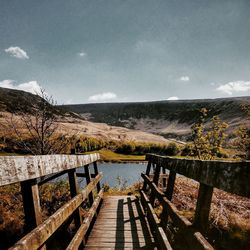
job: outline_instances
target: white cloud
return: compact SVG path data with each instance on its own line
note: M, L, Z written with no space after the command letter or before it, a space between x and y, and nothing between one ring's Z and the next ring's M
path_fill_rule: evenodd
M5 49L5 52L9 54L13 57L15 57L21 59L29 59L29 57L25 51L19 47L10 47L7 49Z
M182 76L178 79L181 81L185 81L186 82L190 81L190 77L188 76Z
M170 97L166 100L179 100L179 98L175 96L171 96L173 97Z
M81 57L83 57L87 55L85 52L81 52L77 54Z
M93 95L88 98L89 101L97 101L95 102L101 101L105 101L112 100L117 98L117 95L115 93L111 92L106 92L102 93Z
M229 82L216 88L217 91L220 91L229 95L231 95L235 92L245 92L249 90L250 90L250 81L237 81L233 82Z
M17 85L15 81L6 79L8 80L6 80L0 81L0 87L12 89L22 90L28 92L33 93L31 94L36 94L40 95L41 93L41 86L36 82L38 81L32 81L18 84Z

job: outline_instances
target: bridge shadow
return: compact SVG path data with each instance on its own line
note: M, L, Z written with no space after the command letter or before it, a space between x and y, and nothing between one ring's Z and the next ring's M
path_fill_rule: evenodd
M145 218L144 212L143 212L138 198L134 197L125 197L119 199L117 205L116 228L115 250L128 248L133 249L156 249L156 247L153 239L147 222Z

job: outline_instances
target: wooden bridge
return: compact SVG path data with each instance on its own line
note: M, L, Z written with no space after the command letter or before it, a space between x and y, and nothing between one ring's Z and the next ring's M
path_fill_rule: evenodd
M27 234L10 249L51 249L48 243L50 239L57 230L64 226L64 228L74 222L75 232L66 249L174 249L213 249L212 245L207 241L206 234L213 189L216 188L250 198L250 162L242 162L203 161L178 159L149 154L146 158L148 162L146 172L142 173L143 185L139 196L104 196L100 183L102 176L98 171L97 162L99 158L98 153L88 155L58 155L36 156L6 156L0 157L0 186L20 183L23 200L26 230ZM39 186L64 174L68 174L71 200L60 208L52 215L44 221L42 220L39 193ZM194 221L193 224L180 214L171 201L174 189L176 174L183 175L200 183ZM79 190L78 179L83 178L87 181L85 188ZM182 247L178 246L173 240L173 234L177 234ZM156 204L163 209L157 215L154 208ZM174 225L175 232L169 231L169 225ZM83 205L88 208L83 217ZM162 177L161 188L158 182ZM170 175L165 174L167 169Z

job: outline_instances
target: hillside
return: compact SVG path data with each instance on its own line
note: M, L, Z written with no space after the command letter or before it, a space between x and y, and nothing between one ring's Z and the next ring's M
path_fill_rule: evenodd
M149 102L127 103L111 103L89 104L67 105L58 106L57 113L59 122L64 132L75 130L79 133L89 136L97 137L105 139L129 140L161 142L165 142L164 137L168 139L173 138L184 140L190 135L190 127L198 118L199 114L198 110L205 106L209 111L209 117L215 115L219 115L222 120L229 122L228 132L232 132L234 129L243 124L250 123L245 114L240 107L245 104L250 104L250 97L237 97L235 98L223 98L219 99L164 101ZM21 110L28 112L32 111L30 104L38 102L40 97L27 92L12 89L0 88L0 112L17 113Z
M56 109L57 121L59 128L59 132L63 134L70 135L82 135L101 139L110 140L134 141L141 142L164 143L168 143L168 140L161 136L146 132L117 126L111 126L104 123L98 123L87 121L82 118L78 115L74 113L66 111L63 107L59 107ZM2 134L3 135L11 134L6 127L8 127L8 122L11 118L11 114L15 114L16 119L19 120L19 111L21 110L32 114L32 106L36 106L34 104L39 101L40 97L36 95L22 91L4 88L0 88L0 138Z
M215 115L219 115L221 119L227 121L230 125L229 130L232 130L238 126L249 122L246 116L242 110L240 105L250 104L250 97L237 97L233 98L228 98L196 100L161 101L151 102L125 103L112 103L90 104L64 105L63 107L68 110L79 114L87 120L94 122L103 122L110 125L126 127L132 129L137 129L148 132L163 135L166 137L170 137L185 138L190 132L190 127L198 118L199 114L198 110L204 107L209 110L209 118Z

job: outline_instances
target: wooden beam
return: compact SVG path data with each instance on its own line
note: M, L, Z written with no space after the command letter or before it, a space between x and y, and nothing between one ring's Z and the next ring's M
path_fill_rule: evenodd
M147 167L146 170L146 175L149 176L150 175L151 165L151 161L148 161ZM144 181L143 186L142 190L143 189L145 191L147 187L146 183Z
M158 186L160 174L161 168L162 167L158 164L157 163L154 170L153 183L157 186ZM155 200L155 194L156 193L152 192L150 194L150 201L153 206L154 206Z
M98 175L99 173L98 169L97 162L95 162L93 163L94 169L94 177ZM97 185L97 190L98 194L99 192L101 189L100 181ZM91 176L92 178L92 175Z
M67 173L68 171L66 170L55 174L53 174L49 175L45 177L41 177L37 179L38 183L39 187L40 186L52 180L54 180L54 179L59 177Z
M225 191L243 196L250 198L250 161L232 162L234 161L205 161L201 160L181 159L174 158L170 157L148 154L145 159L166 168L177 173L185 176L192 179L209 186L217 188Z
M86 182L88 185L91 181L91 177L89 169L89 165L86 165L84 166ZM89 199L90 206L93 204L94 200L93 192L91 191L89 194L88 201Z
M31 179L33 179L48 175L57 173L66 170L75 168L89 164L94 162L100 159L99 154L95 153L94 154L84 155L49 155L27 156L0 156L0 186L6 185Z
M202 231L204 234L207 230L207 229L209 221L209 215L212 198L213 192L213 187L211 187L201 183L199 189L198 197L197 202L196 208L195 215L194 223L195 227Z
M83 239L84 239L86 234L97 211L103 197L103 190L100 190L97 197L96 197L94 202L88 213L88 215L84 220L80 227L74 236L67 248L67 250L71 250L78 249Z
M166 235L161 226L158 218L144 191L140 191L141 195L142 204L144 204L144 208L146 208L146 212L147 216L150 226L152 233L160 249L165 250L172 250L172 248L168 240Z
M71 198L74 198L78 193L79 195L79 189L76 177L76 170L74 169L70 169L72 170L69 170L68 174L70 189ZM74 213L74 217L75 227L78 228L81 226L82 220L80 212L80 208L78 208Z
M97 183L101 180L102 176L100 173L97 177L90 182L81 192L81 193L77 195L67 203L59 209L51 216L45 221L32 231L16 243L11 249L14 250L35 250L42 246L46 241L73 213L81 204L85 200L86 200L90 192L95 188Z
M167 188L165 194L168 199L169 200L171 201L172 199L174 188L176 176L176 173L174 171L170 171L168 180L167 184Z
M142 178L146 181L152 191L153 192L154 192L156 197L160 202L163 207L163 209L166 209L168 214L171 218L177 227L179 227L182 232L183 236L185 237L191 248L192 249L202 250L207 249L205 250L210 250L214 249L210 244L200 232L197 232L196 228L193 227L192 223L183 216L179 214L179 212L175 205L170 202L165 196L165 195L149 178L149 177L144 174L142 174ZM166 224L168 223L163 223Z
M30 180L22 182L21 183L21 191L23 200L23 204L25 219L25 231L29 232L40 224L41 224L42 220L41 210L40 203L39 192L37 182L34 178L34 180Z

